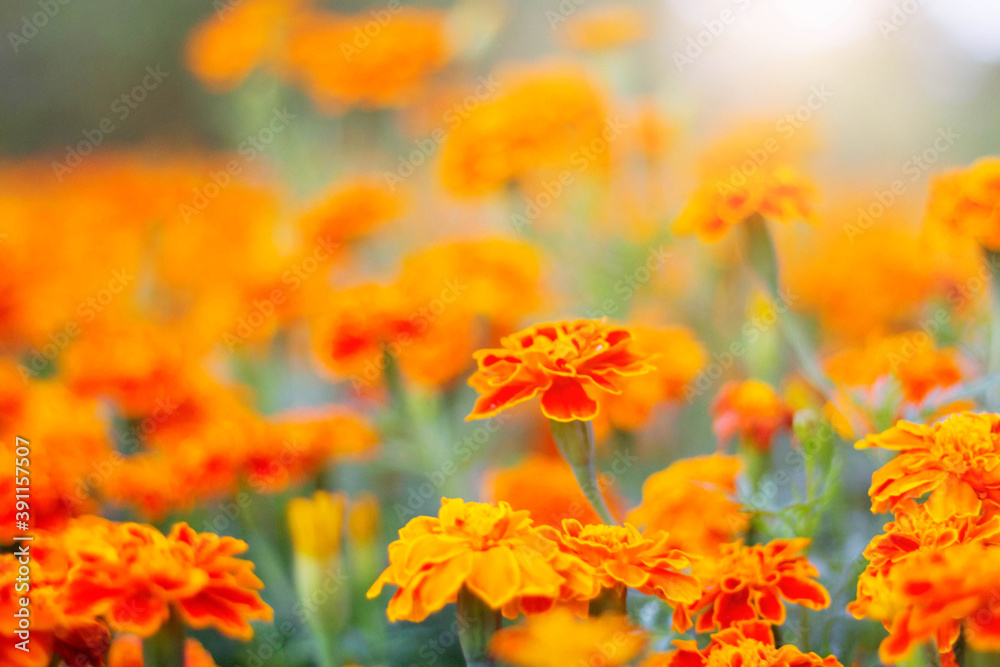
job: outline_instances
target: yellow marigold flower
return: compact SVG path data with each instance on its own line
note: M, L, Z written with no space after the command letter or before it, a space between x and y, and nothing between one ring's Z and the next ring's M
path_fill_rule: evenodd
M445 65L450 55L444 28L444 15L439 11L402 6L374 31L369 26L373 21L371 13L347 14L313 12L297 24L290 38L288 65L291 74L300 81L318 106L324 110L339 111L346 106L373 108L401 106L416 97L424 88L427 78Z
M623 526L589 525L585 526L575 519L565 519L561 531L542 528L545 534L558 541L564 551L578 557L593 567L602 589L614 589L633 588L644 594L658 597L673 607L694 603L700 598L701 588L696 577L680 572L691 565L692 559L687 553L670 547L667 533L656 533L644 538L635 527L629 524Z
M505 614L515 615L526 603L542 612L558 600L589 599L597 595L592 570L588 565L559 551L557 545L534 528L526 511L513 511L507 503L492 505L466 502L460 499L443 499L438 517L416 517L401 529L398 540L389 545L389 566L368 591L369 599L378 596L386 583L396 585L398 589L388 605L387 616L391 621L404 620L418 622L456 600L463 585L492 609L505 609Z
M691 626L691 618L697 615L696 632L706 632L716 629L725 629L740 621L761 619L770 623L779 625L784 622L786 614L784 601L800 604L810 609L822 609L830 605L830 597L827 591L816 579L818 571L800 552L808 546L810 539L798 538L789 540L773 540L766 544L748 546L739 541L724 546L718 557L703 559L695 565L694 574L703 585L704 592L700 599L687 607L675 609L674 620L678 629L685 630Z
M565 27L565 39L571 47L583 50L600 50L617 48L641 40L647 33L647 19L636 8L623 5L609 5L580 12L570 18Z
M723 444L737 434L741 441L763 451L769 451L773 439L777 433L789 430L792 424L793 413L791 409L769 384L756 380L748 380L741 382L728 382L721 388L711 407L714 418L713 431Z
M656 369L651 373L625 378L621 394L607 394L602 401L603 413L613 427L629 431L638 429L647 422L655 406L664 401L676 400L684 396L685 389L704 366L708 358L707 352L691 330L683 327L658 327L632 326L631 330L634 337L636 350L655 357Z
M292 19L300 3L296 0L246 0L235 5L219 5L225 9L198 26L189 38L186 51L188 66L199 79L213 88L224 90L235 88L257 67L280 58L280 49L283 43L282 27Z
M909 331L894 336L870 338L864 346L845 349L827 358L824 362L824 368L828 376L834 383L848 387L859 387L872 388L880 379L895 378L902 388L904 400L911 403L920 403L932 390L947 388L963 380L963 374L958 362L956 348L937 348L929 335L920 331Z
M564 519L576 519L585 524L598 524L602 521L585 496L570 466L561 456L534 455L513 467L495 471L487 478L488 498L495 502L503 501L509 503L513 509L528 511L536 524L559 528ZM600 490L614 514L621 515L622 501L611 484L599 479Z
M717 553L722 545L733 541L747 529L750 517L736 500L736 479L741 467L740 459L735 456L712 455L677 461L664 470L650 475L642 486L642 503L628 514L627 520L651 533L662 531L669 533L671 546L700 555L712 555Z
M199 629L212 627L233 638L248 640L254 635L249 620L271 620L273 613L258 592L264 585L253 573L253 563L236 557L248 548L245 542L232 538L196 532L184 523L176 524L168 536L151 527L132 523L116 523L97 517L76 520L61 536L73 566L68 573L64 590L67 613L101 615L113 629L147 637L154 635L173 612L192 627Z
M615 394L621 393L622 378L651 372L655 367L650 361L650 356L635 351L630 330L597 320L574 321L540 324L502 339L501 348L480 350L474 354L479 369L469 378L469 384L479 392L480 396L467 420L490 417L512 406L541 395L541 408L546 417L559 421L590 420L598 414L598 401L593 397L604 392Z
M931 426L902 421L883 433L871 435L855 444L858 449L877 447L898 452L894 458L874 473L869 494L872 500L872 512L879 513L891 510L906 498L918 498L930 492L927 506L932 516L941 521L951 515L960 516L979 515L984 501L1000 502L1000 415L962 412L947 417Z
M609 163L607 112L604 97L588 76L575 66L550 65L522 71L501 72L496 77L505 84L498 96L476 107L463 122L451 131L442 146L440 163L441 177L448 190L458 195L477 196L496 192L511 183L528 179L540 170L581 169L584 164L589 174L605 171Z
M749 176L735 184L723 178L702 184L678 215L673 224L674 233L681 236L695 234L703 241L712 242L720 240L732 228L739 225L752 216L759 215L768 220L787 222L798 220L809 222L813 221L816 187L787 164L774 167L762 167Z
M322 561L338 556L341 549L341 539L346 499L344 494L317 491L311 499L295 498L288 502L287 509L289 531L294 551L298 554Z
M125 635L116 639L112 645L108 657L108 667L145 667L141 640L137 637ZM196 639L188 638L185 642L184 667L218 667L210 654Z
M926 218L929 223L940 224L952 229L961 235L972 238L990 250L1000 251L1000 157L983 157L965 169L957 169L943 173L932 180Z
M300 216L298 225L307 239L323 239L326 243L340 244L369 234L375 229L401 216L404 209L404 198L385 184L384 178L369 176L356 176L336 183L333 189L322 199Z
M833 655L823 658L814 653L802 653L795 645L787 644L776 647L771 625L760 621L744 621L713 635L708 645L700 650L694 640L677 640L673 642L677 649L668 653L652 655L640 667L743 667L749 665L757 667L843 667Z
M631 625L625 615L604 615L594 618L579 619L567 610L557 609L550 612L528 617L523 624L503 629L495 634L490 645L492 654L502 662L523 667L564 667L568 665L603 665L614 667L628 663L642 651L647 641L644 630Z

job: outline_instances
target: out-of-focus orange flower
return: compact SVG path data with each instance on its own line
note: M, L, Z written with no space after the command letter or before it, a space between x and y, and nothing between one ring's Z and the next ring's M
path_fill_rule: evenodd
M529 511L535 524L559 528L564 519L573 518L585 524L599 524L603 522L584 495L570 467L561 456L533 455L516 466L496 471L488 479L488 497L495 502L504 501L509 503L513 509ZM602 496L606 499L613 514L621 514L622 501L610 483L599 479Z
M540 300L540 262L537 250L530 244L498 238L444 243L407 255L404 259L399 282L403 289L421 303L421 314L427 319L438 317L441 311L458 309L486 317L497 335L509 333L521 318L538 307Z
M778 625L784 622L786 614L784 601L800 604L810 609L822 609L830 605L830 597L826 589L817 581L818 571L800 552L808 546L810 539L797 538L789 540L773 540L767 544L746 546L741 540L722 547L719 557L703 559L695 564L694 575L703 583L704 591L700 599L686 607L676 609L674 614L675 624L682 630L691 626L691 619L697 615L696 632L706 632L716 629L725 629L740 621L760 619Z
M280 59L284 36L283 31L302 3L297 0L246 0L235 5L220 5L222 11L198 26L189 37L186 52L188 66L201 81L214 88L224 90L235 88L257 67Z
M732 228L739 225L752 216L759 215L768 220L787 222L798 220L813 222L816 187L787 164L771 168L761 167L750 175L734 183L722 177L701 185L678 215L673 224L673 231L678 235L696 234L702 241L713 242L720 240Z
M743 667L749 665L760 667L842 667L834 655L823 658L814 653L803 653L795 645L787 644L776 647L771 625L760 621L745 621L712 635L710 642L704 649L699 649L694 640L675 640L676 651L651 656L642 663L642 667Z
M108 667L145 667L141 640L137 637L126 635L117 638L111 646L108 656ZM209 652L196 640L188 637L185 642L185 667L218 667Z
M646 533L663 531L670 534L670 545L700 555L715 555L723 544L731 542L747 529L750 517L736 500L736 481L741 465L739 457L715 455L679 460L664 470L650 475L642 486L642 503L628 514L627 520L645 529Z
M891 377L899 380L905 401L919 404L932 390L950 387L963 379L963 374L957 359L957 351L953 348L937 348L929 335L918 330L887 337L873 337L863 347L847 348L824 360L824 367L829 378L839 386L872 388L880 379Z
M532 175L554 170L571 170L569 174L605 172L609 164L609 146L618 130L608 125L605 99L588 76L575 66L550 65L523 71L506 71L496 76L504 85L499 95L475 108L461 124L452 129L442 146L440 163L441 177L446 187L456 195L479 196L495 192L514 182L530 180Z
M479 369L469 378L469 384L479 392L480 396L467 420L490 417L512 406L540 395L542 412L547 417L558 421L591 420L598 414L598 402L591 394L603 392L620 394L622 378L651 372L655 367L648 356L635 352L631 332L627 329L595 320L574 321L540 324L502 339L501 348L480 350L474 354Z
M131 632L141 637L152 637L173 612L186 623L196 629L212 627L231 637L246 640L254 635L249 620L271 620L273 613L257 592L264 586L253 572L253 563L236 557L248 548L244 541L207 533L197 533L186 524L178 523L167 537L151 526L129 523L116 523L96 517L75 520L61 537L74 566L69 572L64 591L68 613L101 615L115 631Z
M684 552L670 547L667 533L655 533L644 538L635 527L629 524L622 526L590 525L585 526L575 519L565 519L561 530L541 529L546 535L559 542L564 551L578 557L595 569L597 579L602 589L614 589L633 588L644 594L656 596L674 608L694 603L700 598L701 588L696 578L681 571L691 566L692 558Z
M333 189L322 199L300 216L298 225L307 239L321 238L338 245L367 235L377 228L399 217L404 211L404 200L401 195L391 190L381 178L370 176L356 176L337 183Z
M654 162L662 160L673 146L677 132L677 128L673 122L661 112L653 102L646 100L639 107L634 116L634 139L636 146L643 157L649 161Z
M647 422L654 407L662 402L682 398L685 389L706 363L708 356L704 348L689 329L682 327L658 327L632 326L636 352L653 356L656 369L650 373L626 378L623 382L621 393L604 396L602 400L602 413L615 428L629 431L638 429Z
M768 451L775 435L790 428L792 424L793 413L791 409L770 385L758 380L749 380L741 382L728 382L720 390L711 407L714 418L713 431L723 444L737 434L741 441L763 451Z
M336 292L326 309L314 323L313 348L320 363L340 378L349 379L356 391L370 389L380 381L386 370L386 353L394 359L404 377L424 386L439 386L457 377L468 366L467 358L460 352L473 349L473 319L465 309L447 307L435 313L429 311L429 306L397 282L389 285L367 284Z
M503 629L495 634L490 645L491 653L504 663L524 667L564 667L568 665L603 665L614 667L628 663L641 652L647 642L645 632L630 624L626 616L606 614L595 618L579 619L565 609L556 609L550 612L529 617L522 624Z
M377 21L370 13L344 14L313 12L297 24L291 36L287 62L291 75L299 80L318 106L324 110L339 111L346 106L373 108L399 106L410 101L422 91L430 74L444 66L451 54L444 31L444 14L436 10L397 6L385 21Z
M903 500L931 493L926 505L932 516L939 521L951 516L980 515L985 500L1000 503L1000 415L963 412L948 416L931 426L902 421L883 433L870 435L854 445L859 449L878 447L898 452L894 458L873 474L871 487L872 511L878 513L893 509Z
M577 13L569 19L565 27L565 37L570 47L585 50L601 50L619 47L638 41L646 35L646 18L635 8L623 5L609 5Z
M983 157L967 168L951 170L932 179L926 217L928 224L940 224L952 229L960 235L972 238L991 250L1000 251L1000 157Z
M338 408L328 407L295 410L279 414L265 422L260 437L252 442L244 463L249 485L258 493L282 491L292 484L299 483L321 470L323 466L334 460L361 457L372 452L379 438L372 426L360 416Z
M396 585L398 589L388 605L387 614L390 621L407 620L418 622L457 599L459 590L464 586L492 609L502 609L513 617L528 604L543 612L556 600L587 600L598 594L592 569L581 561L560 551L556 544L534 528L527 512L513 510L503 501L496 506L443 498L438 517L416 517L401 529L398 540L389 545L389 565L368 592L369 599L378 596L386 583Z
M885 577L873 582L871 603L852 609L857 617L860 613L882 621L889 631L889 635L880 645L879 656L884 663L899 663L921 644L934 639L942 658L942 664L957 665L951 649L964 629L967 645L977 651L992 652L1000 649L1000 617L996 612L996 601L1000 591L1000 574L996 569L997 547L980 541L946 547L919 551L894 565Z
M30 483L30 523L32 529L59 530L70 518L92 511L95 497L102 493L101 485L120 457L112 448L108 435L109 424L103 419L97 402L74 394L57 380L31 381L25 388L19 381L16 387L21 393L22 404L8 425L0 430L0 452L11 465L0 474L0 494L12 500L0 509L0 542L9 543L15 532L15 488L25 486L16 482L18 477L28 476ZM15 456L19 437L26 438L30 465L21 467L28 471L23 475L15 473L14 462L24 456Z

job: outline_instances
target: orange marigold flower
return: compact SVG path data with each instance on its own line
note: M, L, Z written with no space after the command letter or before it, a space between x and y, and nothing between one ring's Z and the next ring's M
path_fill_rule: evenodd
M823 658L814 653L803 653L791 643L776 647L771 625L760 621L744 621L713 635L708 645L700 650L694 640L677 640L673 642L677 649L668 653L653 655L642 663L642 667L743 667L749 665L757 667L843 667L833 655Z
M720 240L732 228L742 223L753 215L759 215L766 219L781 222L800 220L810 222L814 219L815 186L788 165L782 165L772 169L761 168L738 186L728 180L722 179L706 183L699 188L678 215L673 224L674 234L683 235L696 234L702 241L713 242Z
M538 611L547 610L555 600L584 600L597 596L592 569L581 561L560 552L556 544L534 528L527 511L515 511L503 501L496 506L443 498L438 517L416 517L400 530L398 540L389 545L389 565L367 593L369 599L378 596L386 583L399 587L388 604L387 615L391 621L404 620L418 622L456 600L460 589L464 586L493 609L501 609L512 618L526 606Z
M278 59L283 41L282 27L294 16L300 2L296 0L245 0L239 4L225 6L225 10L198 26L192 33L187 44L186 53L188 66L198 79L214 88L225 90L235 88L257 67Z
M930 492L927 506L932 516L939 520L952 516L980 515L984 499L1000 503L1000 415L962 412L948 416L931 426L902 421L883 433L870 435L854 445L859 449L877 447L898 452L894 458L873 474L869 495L872 500L872 512L879 513L892 509L906 498L918 498Z
M598 50L611 49L639 41L647 34L647 19L635 8L622 5L609 5L588 10L573 16L566 25L566 39L571 47L584 50Z
M108 657L108 667L144 667L144 661L141 641L138 637L126 635L116 639L112 645ZM200 642L192 638L187 638L185 642L185 667L218 667L211 655Z
M649 356L634 352L631 331L596 320L575 321L540 324L502 339L501 348L480 350L474 354L479 369L469 378L469 384L479 392L480 396L467 420L490 417L512 406L541 395L541 408L546 417L559 421L590 420L598 414L598 401L591 395L599 392L620 393L622 377L646 374L655 368Z
M393 13L392 19L380 25L376 34L367 33L366 25L372 20L369 13L345 14L314 12L298 23L290 38L288 65L293 76L300 80L317 105L326 110L339 111L348 106L371 108L402 106L421 92L430 74L444 66L450 55L444 28L444 14L434 10L403 7ZM357 34L364 32L370 41L363 48L356 45Z
M742 465L737 456L712 455L681 460L647 478L642 487L642 503L628 514L627 520L651 533L662 531L669 533L671 546L700 555L712 555L717 553L722 545L733 541L747 529L750 517L736 500L736 479Z
M703 584L704 592L700 599L685 608L675 610L675 624L682 630L691 626L691 618L697 615L696 631L703 632L730 627L740 621L760 619L778 625L784 622L786 614L784 601L800 604L810 609L822 609L830 605L830 597L826 589L816 580L819 571L800 553L811 541L805 537L788 540L774 540L766 544L748 546L739 541L723 546L718 557L701 560L695 565L694 574Z
M851 387L874 388L879 381L892 378L900 383L904 400L910 403L920 403L932 390L947 388L963 380L963 374L957 359L957 350L953 348L937 348L929 335L921 331L912 331L893 336L872 338L862 347L849 348L838 352L825 360L824 367L829 378L836 384Z
M646 644L646 632L630 624L627 616L607 614L594 618L578 619L569 610L557 609L550 612L529 617L522 624L500 630L494 636L490 645L491 653L503 663L525 667L564 667L568 665L601 665L612 667L627 664L642 651Z
M513 509L528 511L536 524L559 528L564 519L577 519L585 524L599 524L603 522L585 496L570 466L561 456L533 455L516 466L495 471L487 478L488 496L493 502L506 501ZM610 482L598 479L599 487L613 514L621 515L622 501Z
M1000 650L1000 616L997 612L997 601L1000 597L1000 571L996 567L998 547L978 541L944 548L919 551L895 565L888 574L876 583L874 603L864 609L866 615L882 621L889 631L889 635L880 645L879 656L884 663L899 663L921 644L933 639L942 655L942 664L956 664L951 649L964 628L967 644L975 650L989 652Z
M943 225L967 237L973 238L985 247L1000 252L1000 157L983 157L967 168L945 172L932 180L926 218L929 223Z
M587 146L596 140L603 142L602 133L608 132L605 97L587 74L575 66L550 65L540 68L503 72L496 76L505 84L498 96L479 105L449 133L442 147L440 163L441 177L447 189L456 194L468 196L479 196L496 192L512 183L534 180L541 170L557 170L570 167L581 146ZM588 173L605 172L610 163L609 151L604 151L588 163Z
M253 563L236 557L249 548L243 540L196 532L184 523L176 524L170 534L165 536L153 527L131 523L115 523L94 516L75 521L62 536L65 547L75 565L69 572L64 591L68 613L101 615L113 629L147 637L154 635L173 612L192 627L199 629L211 627L233 638L248 640L254 635L249 620L271 620L273 613L257 592L264 586L253 572Z
M692 557L686 553L668 545L669 536L665 533L656 533L644 538L635 527L629 524L623 526L589 525L585 526L575 519L565 519L561 531L542 528L543 533L559 542L564 551L578 557L594 568L596 577L602 589L614 589L633 588L644 594L658 597L673 607L692 604L700 598L701 588L696 578L680 571L691 565Z
M769 384L756 380L748 380L741 382L729 382L723 386L712 404L711 410L714 416L713 431L722 443L726 442L735 435L739 435L740 441L763 451L770 450L772 440L777 433L791 429L793 412Z
M656 357L656 368L653 372L624 379L621 393L603 396L602 413L614 427L624 430L637 430L648 420L654 407L661 402L680 399L684 395L685 389L706 363L708 356L704 348L689 329L682 327L665 327L659 328L635 326L629 328L634 338L636 352Z
M365 176L357 176L337 183L325 197L300 217L299 226L308 239L324 239L327 243L338 244L370 234L373 230L400 216L404 209L404 198L394 191L380 178Z

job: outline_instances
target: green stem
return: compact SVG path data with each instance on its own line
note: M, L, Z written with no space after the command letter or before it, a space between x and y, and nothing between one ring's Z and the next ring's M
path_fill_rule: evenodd
M991 272L990 299L990 339L988 357L988 373L992 375L1000 372L1000 272ZM993 386L987 395L987 407L994 410L1000 409L1000 387ZM985 256L989 267L996 266L1000 259L1000 252L984 249Z
M604 499L597 482L594 458L595 442L592 422L575 420L567 422L550 420L550 426L553 437L561 453L570 466L585 496L604 523L608 525L617 525Z
M589 606L589 615L593 617L600 616L604 614L619 614L623 615L627 614L627 587L619 583L617 586L603 589L598 597L590 601Z
M465 660L468 667L488 667L494 664L489 654L489 644L494 633L500 629L502 620L499 610L494 610L463 585L458 595L457 604L457 623L459 638Z
M179 615L172 610L170 616L155 635L143 640L143 657L145 667L184 667L186 663L185 654L185 628Z

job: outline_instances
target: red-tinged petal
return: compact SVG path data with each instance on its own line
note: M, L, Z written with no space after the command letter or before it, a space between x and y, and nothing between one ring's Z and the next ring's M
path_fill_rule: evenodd
M541 405L544 416L557 421L592 420L598 413L598 404L586 392L578 381L556 379L553 383L542 395Z
M786 600L814 609L822 609L828 607L830 603L830 598L828 593L822 585L815 581L793 577L782 577L777 584L779 590Z

